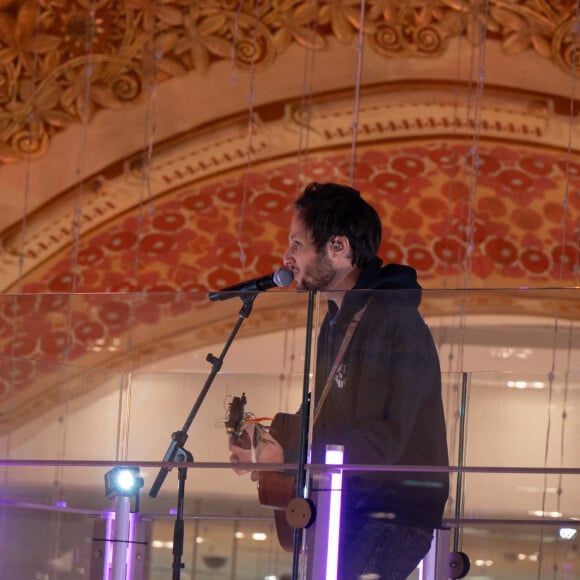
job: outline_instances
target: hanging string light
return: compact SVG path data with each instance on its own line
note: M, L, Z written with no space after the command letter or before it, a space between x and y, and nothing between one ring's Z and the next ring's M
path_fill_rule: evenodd
M257 39L260 22L260 2L256 2L252 44L254 48L250 63L249 83L248 106L248 141L246 159L247 157L246 169L243 180L242 197L240 207L240 216L237 235L237 242L242 272L245 270L247 257L244 249L243 238L243 231L248 195L248 183L249 175L253 162L252 153L253 145L254 105L255 96L254 92L255 72L255 59L257 52ZM240 0L240 6L244 1Z
M576 0L573 31L570 97L568 124L568 140L565 167L565 184L562 205L562 227L561 242L562 252L559 265L559 286L562 292L564 288L565 248L570 235L568 231L569 219L570 173L572 153L573 134L575 123L575 99L577 52L580 26L580 1ZM558 352L558 341L560 334L560 325L559 302L557 297L554 317L551 367L547 377L548 391L548 397L544 454L544 467L548 468L552 426L552 402L554 395L557 365L556 360ZM561 416L560 449L560 467L564 467L564 459L566 424L568 413L567 403L568 399L569 379L571 369L572 341L574 321L569 322L567 362L563 372L564 380L564 387ZM543 525L540 530L537 578L541 578L542 571L544 543L545 539ZM547 472L544 477L541 505L541 513L546 514L547 499L549 484ZM563 479L561 473L558 477L556 507L557 512L561 512L561 503ZM557 536L554 551L553 570L557 571L557 548L559 539ZM573 277L575 283L578 269L578 252L574 264L569 264L574 270Z
M154 205L151 178L153 151L157 127L156 121L157 103L157 81L158 63L163 57L162 47L158 51L155 44L156 26L156 17L158 5L158 0L154 0L148 33L148 41L145 46L143 62L144 62L144 78L146 99L145 108L144 131L144 154L140 164L140 186L136 225L136 240L133 264L133 277L135 288L140 289L139 279L142 236L143 238L144 216L145 211L151 217L154 212ZM127 339L128 343L127 348L131 353L133 334L130 324ZM132 320L134 307L132 302L130 315Z
M299 134L297 152L297 169L295 189L297 196L303 183L302 174L303 166L309 155L309 142L313 103L313 88L312 83L314 78L315 58L315 52L314 48L318 31L318 2L315 1L313 10L315 17L310 21L311 37L311 43L305 47L305 55L304 62L303 77L301 85L301 104L298 113Z
M360 7L359 26L359 30L357 40L357 63L355 83L355 90L354 109L352 125L352 139L350 169L350 185L354 186L356 171L356 166L358 131L360 107L360 97L363 56L364 31L365 27L365 13L366 5L365 0L363 0Z

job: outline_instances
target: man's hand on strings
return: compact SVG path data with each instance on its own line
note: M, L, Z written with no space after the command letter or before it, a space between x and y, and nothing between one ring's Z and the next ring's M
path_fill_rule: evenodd
M231 453L230 457L230 461L235 464L240 463L284 463L284 453L282 448L278 441L271 436L267 429L252 423L247 423L244 429L245 433L241 436L237 438L230 436L228 442L228 447ZM234 471L239 475L251 471L251 477L252 481L257 481L259 477L259 471L255 470L241 469L234 467ZM248 443L250 448L245 448Z

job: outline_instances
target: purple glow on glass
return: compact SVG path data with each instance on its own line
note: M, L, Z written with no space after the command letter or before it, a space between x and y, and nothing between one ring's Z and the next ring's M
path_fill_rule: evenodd
M113 555L114 526L115 515L116 514L112 513L110 518L107 519L106 524L106 533L105 552L103 560L103 580L108 580L109 578L110 570L112 565Z
M66 500L59 500L55 502L55 506L59 508L65 508L67 507L67 503Z
M127 572L127 578L132 580L133 576L134 552L135 548L135 544L134 544L136 532L136 525L139 517L137 513L130 513L129 518L129 542L127 550L126 568Z
M342 471L338 470L331 474L330 501L328 528L328 537L326 567L326 580L336 580L338 571L338 553L340 534L341 504L342 488ZM344 448L341 446L336 446L328 445L326 448L325 463L331 465L339 465L343 464Z

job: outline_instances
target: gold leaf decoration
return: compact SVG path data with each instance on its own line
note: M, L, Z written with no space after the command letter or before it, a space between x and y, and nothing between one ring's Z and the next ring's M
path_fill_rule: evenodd
M485 38L500 42L506 54L513 56L531 48L540 56L551 60L565 72L579 74L574 65L576 57L575 1L550 2L543 0L367 0L361 23L362 0L263 0L257 4L255 0L165 0L159 3L152 0L70 0L59 2L28 0L0 0L0 143L3 151L0 162L10 162L44 150L44 141L27 144L24 138L28 116L33 109L40 123L45 125L41 133L46 140L73 121L81 122L100 109L131 106L140 100L144 91L143 71L157 69L156 83L189 73L203 76L216 61L233 59L237 69L262 71L273 65L277 57L295 43L312 50L327 50L329 36L343 44L353 44L361 29L372 50L387 58L436 58L446 51L451 38L463 36L476 46ZM59 87L59 100L50 93L42 94L44 78ZM89 80L83 71L89 60L92 71Z

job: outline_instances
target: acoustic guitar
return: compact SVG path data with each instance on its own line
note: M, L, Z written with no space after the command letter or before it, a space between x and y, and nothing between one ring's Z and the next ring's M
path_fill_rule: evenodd
M296 476L285 471L259 471L258 484L258 497L260 504L273 509L276 529L278 540L282 548L289 553L293 550L294 534L294 528L288 523L287 514L288 507L296 496ZM267 446L268 440L260 440L261 436L268 428L254 420L253 415L246 413L245 408L247 400L244 392L241 397L233 397L228 406L228 411L225 422L226 430L235 445L245 449L251 449L252 445L256 448L260 443ZM254 422L254 439L252 442L245 427L248 421ZM291 420L290 424L298 425L298 421Z

